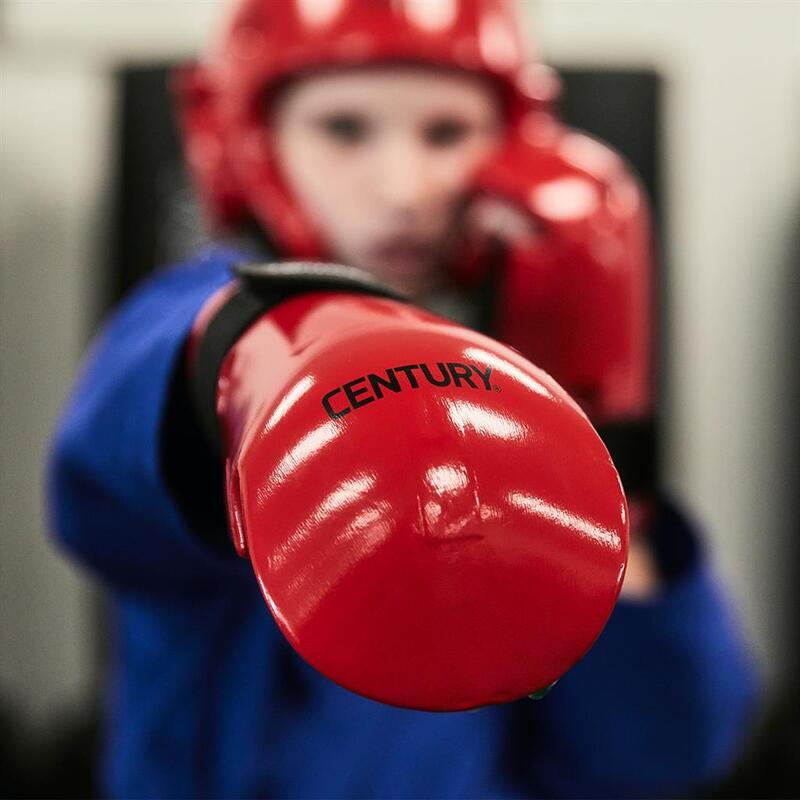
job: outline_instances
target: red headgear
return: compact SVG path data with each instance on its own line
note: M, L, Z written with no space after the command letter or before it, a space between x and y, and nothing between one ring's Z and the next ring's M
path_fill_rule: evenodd
M495 80L503 90L511 123L533 102L547 100L554 82L534 64L527 68L517 22L510 0L242 0L217 43L202 63L179 71L176 87L188 163L208 218L216 228L234 227L250 216L258 220L285 256L316 258L326 254L313 225L284 184L276 164L265 111L267 98L282 81L310 69L380 63L415 62L477 72Z

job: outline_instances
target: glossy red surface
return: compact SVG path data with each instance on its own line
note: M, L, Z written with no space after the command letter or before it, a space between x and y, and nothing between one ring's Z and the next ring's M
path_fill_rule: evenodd
M497 196L526 211L535 222L537 231L531 242L512 251L510 265L498 295L496 334L553 376L582 406L596 424L647 417L652 411L653 389L651 357L654 316L652 305L652 259L648 208L642 189L620 157L602 143L564 127L549 118L521 126L504 150L475 177L475 196Z
M251 327L228 354L219 381L218 408L228 448L228 497L233 529L242 553L249 555L269 608L292 645L308 662L334 681L362 695L394 705L431 710L466 709L519 698L554 682L584 654L603 628L617 597L627 559L628 513L618 476L601 441L579 408L552 379L512 350L481 335L399 302L353 295L317 293L285 301Z

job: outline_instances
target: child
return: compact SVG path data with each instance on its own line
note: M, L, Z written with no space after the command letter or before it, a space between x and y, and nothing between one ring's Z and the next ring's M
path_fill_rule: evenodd
M642 501L648 522L633 548L623 598L597 644L543 701L487 707L476 713L434 715L386 706L355 696L316 673L291 650L267 612L248 564L233 555L225 515L221 466L190 415L183 354L197 316L214 293L230 281L230 267L255 255L220 245L149 282L124 304L95 345L57 435L51 469L54 528L64 546L89 565L111 589L116 636L110 684L103 787L109 795L146 797L365 796L643 796L687 792L720 774L737 750L753 706L754 680L737 628L703 557L690 523L665 501ZM256 224L269 259L324 258L363 268L419 302L468 323L483 324L554 373L602 428L649 415L647 381L646 226L635 184L608 150L559 126L549 107L552 82L541 69L526 68L509 7L499 0L319 0L245 0L204 65L182 76L182 107L189 161L211 219L226 228ZM479 187L491 201L466 206ZM600 274L623 275L621 282L601 283ZM629 491L637 474L622 474ZM559 288L565 274L574 291Z

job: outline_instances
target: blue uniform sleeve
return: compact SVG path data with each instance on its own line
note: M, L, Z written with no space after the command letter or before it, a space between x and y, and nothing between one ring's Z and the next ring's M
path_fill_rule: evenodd
M660 596L648 602L620 601L602 635L586 656L536 705L538 740L528 765L530 781L549 797L648 797L684 795L701 789L723 775L740 752L749 731L758 692L753 661L742 639L732 606L704 559L688 522L674 509L666 506L661 515L660 538L672 537L675 549L683 552L685 563Z
M53 439L47 478L52 531L61 545L115 588L166 595L204 589L214 582L245 574L248 566L238 558L215 552L194 536L167 489L162 473L160 440L167 394L193 321L207 297L230 280L230 266L243 256L216 249L204 252L194 263L164 271L149 281L121 306L105 327L91 349Z

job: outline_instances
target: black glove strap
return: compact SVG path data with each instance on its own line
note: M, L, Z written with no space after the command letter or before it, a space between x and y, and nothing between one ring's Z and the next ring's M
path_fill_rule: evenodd
M372 295L400 300L405 299L362 270L337 264L309 262L280 262L276 263L245 263L232 268L239 282L238 288L218 310L206 329L198 348L196 361L191 378L190 390L198 424L217 455L222 453L222 442L216 411L216 397L218 376L227 353L250 325L280 303L300 294L323 291L336 291Z
M628 496L647 495L654 493L659 485L658 472L658 441L656 420L651 418L599 425L597 430L607 448L618 471L625 491Z

